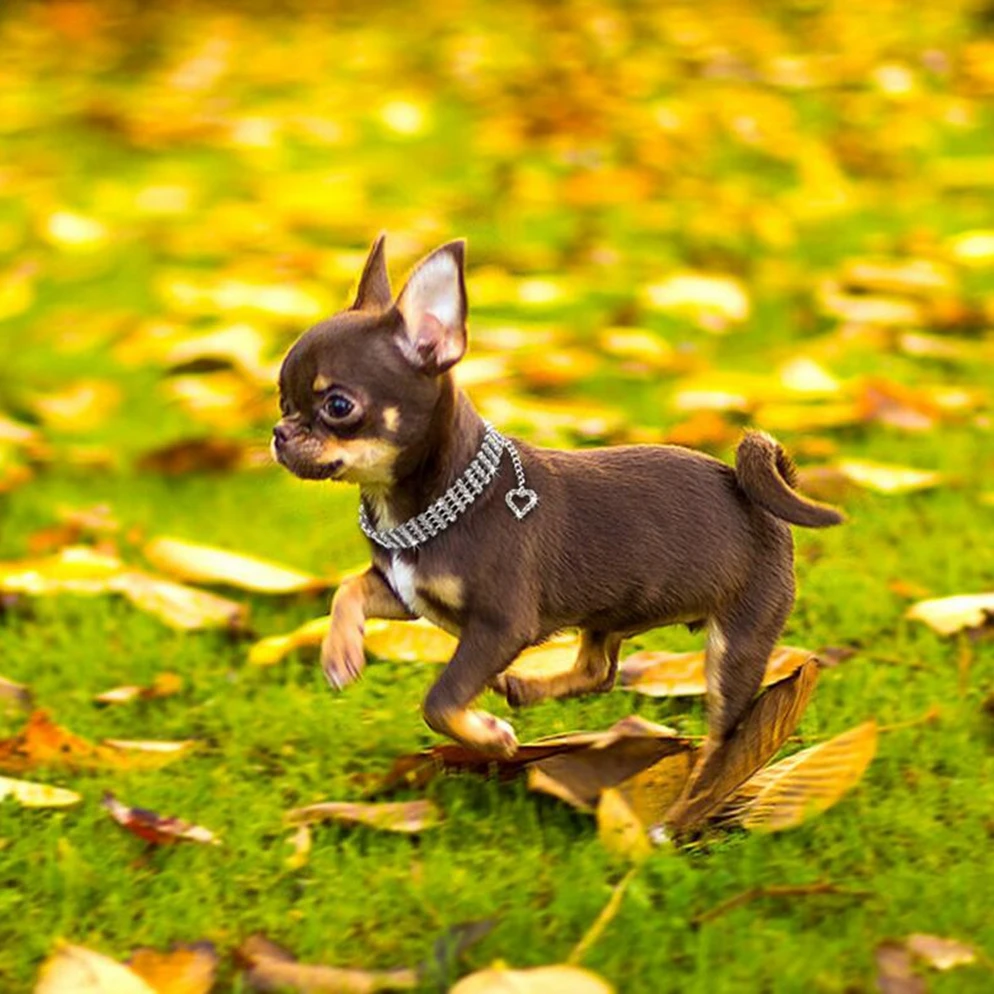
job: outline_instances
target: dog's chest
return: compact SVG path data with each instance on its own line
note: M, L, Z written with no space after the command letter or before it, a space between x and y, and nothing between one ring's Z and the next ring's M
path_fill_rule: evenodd
M385 571L389 584L398 598L411 613L426 618L446 630L455 634L459 631L454 619L462 606L462 583L457 577L435 571L417 570L414 564L397 553L392 553Z

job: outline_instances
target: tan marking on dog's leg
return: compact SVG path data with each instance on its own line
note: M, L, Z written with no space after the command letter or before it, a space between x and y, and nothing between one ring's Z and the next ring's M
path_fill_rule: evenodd
M584 629L581 633L581 643L573 668L567 672L544 677L529 677L504 674L499 675L493 683L494 689L503 694L514 707L535 703L543 699L576 696L610 690L614 683L622 637L615 633L594 633Z
M332 598L330 627L321 647L321 666L330 684L337 689L341 689L359 677L365 665L363 641L365 620L369 618L408 620L413 617L385 583L380 574L371 569L361 574L344 580Z

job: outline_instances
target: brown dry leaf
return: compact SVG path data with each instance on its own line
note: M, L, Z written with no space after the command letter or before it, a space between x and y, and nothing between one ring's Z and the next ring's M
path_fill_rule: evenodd
M372 793L380 794L402 786L424 786L440 771L471 772L484 775L494 772L502 779L512 779L534 764L580 751L590 753L577 764L565 768L555 765L549 770L549 777L563 776L565 782L576 783L581 805L591 810L602 787L615 784L666 755L689 748L690 743L665 726L657 725L635 715L623 719L606 731L569 733L547 737L520 746L514 756L504 759L491 757L456 743L444 743L420 752L398 758L389 772L373 788Z
M210 942L179 945L166 952L143 948L136 950L129 958L127 965L159 994L209 994L214 985L219 961L218 953Z
M679 797L689 779L694 766L696 749L690 748L684 751L668 756L623 781L617 788L641 823L650 830L663 822L666 814Z
M676 653L658 651L645 651L634 653L623 660L619 668L619 680L621 688L654 697L698 696L706 693L706 685L704 664L705 650ZM763 680L763 687L789 676L814 654L810 650L788 646L777 646L769 658Z
M914 388L892 381L877 377L865 379L860 385L856 400L856 406L860 421L878 423L906 431L928 431L935 428L941 417L942 413L934 398L933 392Z
M42 808L60 808L74 805L82 800L81 796L69 790L35 782L4 777L0 777L0 801L10 796L23 807Z
M138 458L137 465L140 470L170 476L210 472L230 472L244 466L248 460L248 450L245 444L236 440L219 438L195 438L180 441L145 452Z
M123 828L149 843L156 845L172 844L184 841L220 846L220 842L212 832L200 826L191 824L175 817L164 817L145 809L130 807L123 804L111 793L106 792L100 804L108 811L111 818Z
M700 825L706 817L722 804L778 751L796 727L811 697L818 675L818 664L810 659L790 676L768 687L753 703L743 719L729 738L719 745L709 743L705 746L681 797L667 814L666 823L675 831L687 831Z
M53 953L42 966L33 994L157 994L157 990L126 966L98 953L83 947L60 942Z
M877 728L875 721L869 721L818 745L801 751L763 770L750 779L722 809L717 816L719 820L736 822L751 831L772 832L794 827L831 807L860 780L876 752Z
M173 761L189 751L194 743L146 743L160 748L154 749L139 749L132 743L115 743L112 739L99 744L94 744L54 724L45 711L37 710L30 716L23 731L18 735L0 742L0 770L17 773L44 767L84 771L111 769L154 769Z
M622 793L616 788L608 787L601 792L596 809L598 836L603 846L611 853L634 862L640 862L651 854L652 845L646 832L646 827L640 820Z
M905 617L923 622L941 635L952 635L960 631L971 629L977 629L990 625L994 616L994 592L959 595L924 600L910 606L906 612Z
M282 660L293 651L303 648L315 648L319 646L327 633L330 623L330 617L326 615L303 624L289 634L266 637L255 643L250 647L248 658L250 664L258 666L267 666L274 665ZM375 623L371 622L367 626L367 631Z
M671 444L695 448L703 448L715 451L731 445L741 436L741 428L722 417L720 413L703 409L691 415L688 419L669 428L663 435L661 441Z
M290 825L305 825L328 821L349 825L363 825L382 830L411 834L419 833L441 823L442 815L436 805L426 799L404 802L367 803L347 802L327 802L289 810L285 817Z
M235 956L245 970L245 980L251 988L263 991L294 991L303 994L373 994L380 991L405 990L415 988L419 982L418 971L404 968L378 972L300 963L286 950L259 934L245 940L236 951Z
M365 637L366 652L380 658L393 661L434 663L449 661L455 650L458 639L423 619L410 622L399 622L379 620L370 621L366 626Z
M23 709L31 709L33 701L32 691L25 685L0 677L0 700L13 704Z
M648 772L672 757L691 753L691 743L664 726L656 725L634 715L624 719L594 740L563 753L537 758L528 772L529 789L550 794L581 810L593 811L604 790L614 787L630 785L628 796L633 801L652 779ZM638 781L633 779L646 772L646 780ZM660 783L664 780L659 767ZM672 770L682 768L682 762Z
M940 971L945 971L964 965L970 965L977 961L977 953L974 948L957 940L921 933L915 933L908 936L905 941L906 948L915 956Z
M875 959L877 967L877 987L881 994L926 994L927 988L924 980L914 972L911 954L903 944L896 942L884 942L875 949Z
M150 686L125 686L117 687L94 696L94 702L105 704L122 704L129 703L137 699L148 700L172 696L180 692L184 685L181 677L177 674L169 672L157 674Z
M164 572L188 582L226 585L258 593L280 594L326 590L334 581L300 571L268 560L233 552L212 546L161 536L145 545L143 552L147 559Z
M463 978L450 989L449 994L568 994L614 994L615 988L596 974L583 968L562 964L515 970L498 965L472 974Z

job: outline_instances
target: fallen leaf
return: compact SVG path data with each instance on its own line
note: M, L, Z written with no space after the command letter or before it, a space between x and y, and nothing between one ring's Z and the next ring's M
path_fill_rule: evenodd
M927 259L878 258L848 259L842 269L841 278L847 289L865 293L904 294L910 296L927 298L947 294L956 289L953 271L950 266Z
M149 700L172 696L180 692L183 686L183 681L181 677L174 673L167 672L156 675L151 685L146 687L138 686L127 686L117 687L94 696L95 702L103 704L122 704L131 702L138 699Z
M231 472L247 464L249 452L244 443L232 439L214 438L195 438L180 441L144 452L137 460L139 470L170 476L175 476L211 472Z
M568 994L614 994L614 988L595 973L579 967L567 965L550 965L527 969L515 970L504 967L493 967L464 977L450 989L449 994Z
M725 419L718 411L702 410L694 413L686 420L672 426L665 432L660 440L666 443L693 448L704 448L712 451L716 451L731 445L741 436L741 427Z
M616 358L640 364L648 370L658 372L667 370L673 367L675 363L674 349L664 338L650 330L630 327L610 327L601 332L598 339L598 345L603 352Z
M111 769L154 769L173 761L192 748L193 743L145 743L146 749L135 749L135 743L115 743L111 740L96 745L61 728L53 723L46 712L39 710L32 713L20 734L0 742L0 770L18 773L42 767L84 771Z
M438 662L447 662L453 654L457 645L457 638L424 620L410 622L375 620L367 623L364 643L367 652L379 658L396 661L433 663Z
M881 994L926 994L927 988L924 980L914 972L911 954L902 943L886 942L879 945L875 951L875 959L877 967L877 987Z
M218 953L210 942L178 945L165 952L144 948L136 950L128 959L127 965L159 994L209 994L214 985L219 961Z
M579 637L574 633L565 633L556 636L541 644L527 648L519 655L505 672L509 675L527 678L546 678L566 673L574 668L580 644Z
M290 825L305 825L328 821L349 825L363 825L378 829L401 833L419 833L440 823L442 818L441 813L430 800L417 800L405 802L368 803L344 802L326 802L289 810L285 817Z
M245 940L236 951L235 956L245 970L245 982L254 989L264 991L294 991L303 994L372 994L379 991L405 990L415 988L419 982L418 971L404 968L378 972L300 963L286 950L259 934Z
M690 742L674 733L667 727L653 724L637 716L631 716L620 721L605 733L579 747L563 753L537 758L528 772L530 789L550 794L581 810L590 811L595 809L604 790L629 784L627 796L631 802L652 777L648 772L671 757L692 752ZM644 773L647 779L640 781L633 779ZM683 768L681 760L672 770ZM642 809L647 806L638 801Z
M947 244L947 249L955 261L963 265L979 268L994 265L994 230L973 230L964 232L950 238Z
M110 588L122 594L137 607L153 615L170 627L187 631L220 628L238 632L245 628L248 611L245 605L213 594L138 571L129 571L111 580Z
M665 726L657 725L635 715L623 719L606 731L569 733L551 736L521 745L512 757L496 758L458 744L444 743L416 753L398 758L389 772L372 787L371 794L381 794L403 786L424 786L440 771L469 772L484 775L495 773L504 780L516 777L533 764L581 751L589 752L576 766L552 767L548 776L563 776L565 782L576 782L582 805L591 810L602 787L613 784L650 765L661 757L690 747L690 743Z
M689 652L677 653L658 651L644 651L635 653L622 660L619 669L619 683L622 688L654 697L698 696L706 693L705 664L705 650ZM814 655L810 650L788 646L777 646L769 658L763 680L763 687L789 676Z
M877 725L871 720L818 745L796 753L756 774L733 796L717 815L717 820L735 822L752 831L773 832L795 827L832 806L861 779L876 751Z
M330 623L330 617L326 615L301 625L292 632L285 635L269 636L253 644L249 650L248 661L251 665L262 666L275 665L296 649L319 647L327 633Z
M106 792L101 803L115 822L128 831L149 843L156 845L174 844L183 841L187 841L220 846L220 842L213 833L203 827L191 824L175 817L164 817L145 809L126 806L116 799L112 793Z
M11 592L42 596L63 593L98 594L110 590L110 581L121 574L125 568L122 562L116 557L98 553L86 546L73 546L61 550L55 555L39 559L0 563L0 589Z
M935 401L932 392L919 388L914 388L878 377L871 377L861 382L856 401L856 407L860 421L878 423L902 430L919 432L932 430L937 425L942 413Z
M129 968L103 955L83 947L59 942L55 951L42 966L33 994L157 994L156 990Z
M56 808L71 806L82 800L81 796L72 791L39 783L0 776L0 800L9 796L23 807Z
M308 824L302 824L286 842L293 847L293 852L284 859L284 865L289 869L295 871L301 869L308 864L313 841L313 834Z
M908 936L905 942L906 948L915 956L940 971L946 971L962 965L969 965L977 961L977 953L974 948L957 940L921 933L915 933Z
M621 792L616 788L609 788L602 790L597 804L596 813L598 836L602 844L608 852L634 862L640 862L649 856L653 848L645 827Z
M33 696L31 690L22 684L0 677L0 699L14 704L23 709L28 709L32 707Z
M743 322L748 319L750 312L750 300L744 285L735 277L697 272L684 272L675 274L643 288L643 300L649 308L657 311L689 314L703 330L719 333L727 331L730 324Z
M881 463L864 460L849 459L840 461L837 466L844 476L862 488L885 494L898 494L934 488L943 482L942 474L938 472L897 465Z
M332 581L266 560L210 546L162 536L150 542L143 549L144 554L151 563L164 572L185 581L212 584L222 584L259 593L282 594L328 589Z
M121 401L121 389L111 382L96 380L77 381L59 393L52 393L36 396L32 405L47 426L63 432L82 433L88 432L100 426L114 413Z
M977 629L990 625L994 616L994 591L980 594L954 595L947 597L929 599L910 605L904 617L923 622L941 635L951 635L966 629Z
M681 797L668 812L665 821L670 828L680 833L699 826L706 817L722 804L778 751L793 732L809 701L818 677L818 664L810 659L790 676L768 687L753 703L729 738L719 744L709 742L705 746Z

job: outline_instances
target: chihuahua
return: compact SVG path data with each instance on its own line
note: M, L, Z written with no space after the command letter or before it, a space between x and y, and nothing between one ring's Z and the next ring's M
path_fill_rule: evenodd
M643 445L572 451L539 448L506 437L479 416L450 372L467 350L464 241L446 243L416 265L396 300L391 292L381 235L371 247L352 306L308 330L290 349L280 371L281 419L274 429L273 450L278 462L303 479L346 481L360 486L360 522L370 541L372 564L364 573L343 582L332 599L330 628L320 652L323 670L333 687L341 689L362 673L364 620L426 618L459 638L456 652L423 701L423 715L429 727L487 755L512 756L518 745L512 726L471 704L489 686L517 706L549 698L605 691L613 686L623 639L674 622L707 629L708 740L720 744L734 732L760 687L767 661L791 610L795 594L791 524L819 528L842 522L839 511L798 495L792 463L776 441L761 432L748 431L737 448L735 469L705 454L672 445ZM503 673L521 651L568 627L580 628L580 646L574 667L566 674L528 678Z

